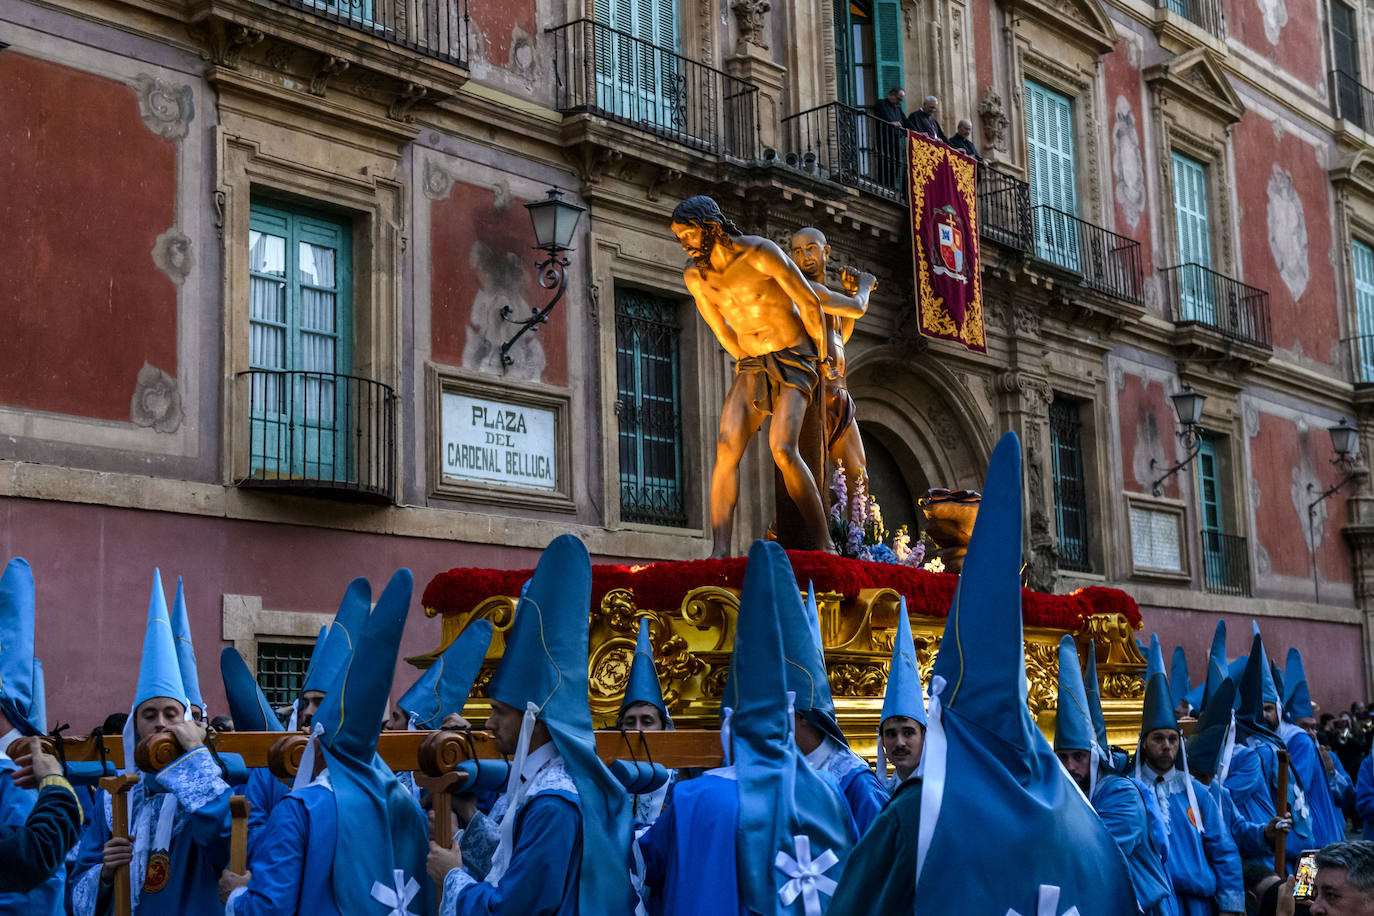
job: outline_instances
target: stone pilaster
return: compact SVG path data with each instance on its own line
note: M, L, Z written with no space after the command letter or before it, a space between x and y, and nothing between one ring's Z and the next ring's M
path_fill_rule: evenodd
M782 104L783 87L787 71L785 66L775 62L767 49L742 38L736 52L725 60L725 69L730 75L759 86L758 103L758 118L761 147L779 148L781 119L784 115Z

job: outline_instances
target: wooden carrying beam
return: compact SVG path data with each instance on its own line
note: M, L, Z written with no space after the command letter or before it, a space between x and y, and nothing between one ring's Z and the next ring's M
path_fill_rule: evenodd
M386 731L378 740L378 753L394 771L418 771L437 777L453 771L463 760L503 758L490 732L432 731ZM720 766L724 759L718 730L691 730L656 732L625 732L606 730L596 732L598 755L608 763L616 758L647 760L672 768ZM214 734L206 741L218 751L240 755L248 767L268 767L280 778L293 778L310 736L302 732L231 732ZM108 761L122 768L125 755L120 737L77 736L60 738L68 762L100 761L102 742ZM136 765L146 772L158 772L182 754L171 732L160 732L140 742L133 752ZM50 736L41 738L45 752L55 754L56 740ZM11 756L28 751L10 746Z
M111 829L112 838L129 839L128 802L128 792L138 781L139 777L132 775L119 775L99 779L99 787L110 795L112 820ZM131 916L131 891L129 865L118 866L113 876L114 916Z

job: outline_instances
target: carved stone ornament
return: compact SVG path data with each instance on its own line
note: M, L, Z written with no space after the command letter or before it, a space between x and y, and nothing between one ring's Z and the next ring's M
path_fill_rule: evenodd
M431 200L442 200L448 197L456 180L454 176L439 164L428 158L424 160L422 185L425 196Z
M1007 131L1009 123L1003 99L993 86L987 86L980 101L978 111L983 129L984 147L1003 152L1007 152Z
M194 265L192 246L192 240L174 227L159 235L152 250L153 263L180 287Z
M160 433L172 433L178 429L183 418L180 395L175 378L145 362L137 377L136 388L131 401L131 420L135 425L145 428L150 427Z
M133 81L141 117L148 129L161 136L174 141L184 138L194 117L193 91L190 85L174 86L147 74L139 74Z
M766 50L768 46L765 31L765 15L771 8L770 0L733 0L731 7L735 15L739 33L739 49L742 53L747 45L753 45Z

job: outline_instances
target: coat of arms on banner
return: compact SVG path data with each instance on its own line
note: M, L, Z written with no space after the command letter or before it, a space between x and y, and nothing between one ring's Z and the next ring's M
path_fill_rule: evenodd
M934 273L949 277L961 283L968 282L965 275L964 246L964 238L962 223L956 210L952 206L946 205L936 210L935 217L937 232L939 260L935 262L932 269Z

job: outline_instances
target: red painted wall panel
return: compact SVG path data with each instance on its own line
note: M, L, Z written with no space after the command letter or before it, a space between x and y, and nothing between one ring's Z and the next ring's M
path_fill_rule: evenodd
M1308 85L1317 86L1325 76L1322 71L1323 45L1322 30L1326 17L1317 0L1222 0L1228 35Z
M454 184L450 197L431 204L431 348L434 361L473 368L482 360L482 338L499 344L517 330L516 325L502 322L497 316L501 303L510 302L516 312L512 317L523 318L530 312L514 299L523 298L527 306L542 308L552 294L540 287L535 267L537 251L525 200L506 195L498 204L497 192L491 188L460 182ZM521 338L515 348L529 348L536 339L544 354L545 365L541 380L556 386L568 384L566 313L569 303L565 298L551 313L547 324Z
M1106 109L1103 113L1108 122L1111 154L1112 197L1115 209L1115 231L1139 242L1141 247L1141 261L1147 277L1150 273L1153 262L1150 215L1143 142L1144 110L1142 99L1143 86L1138 68L1131 65L1128 44L1122 39L1113 51L1105 57Z
M1257 618L1265 643L1265 652L1283 668L1289 648L1296 647L1303 655L1312 699L1328 711L1349 707L1350 701L1365 701L1365 666L1362 635L1358 625L1280 618ZM1174 645L1183 645L1187 657L1190 677L1194 686L1205 678L1205 665L1218 618L1226 620L1228 661L1249 653L1252 643L1251 618L1237 615L1218 615L1172 609L1141 606L1145 629L1137 636L1148 645L1150 631L1158 632L1166 663L1171 659Z
M486 40L485 48L488 64L503 68L512 64L512 57L521 38L525 38L525 54L533 55L532 41L537 31L536 10L534 0L502 0L496 3L471 4L469 14L476 29ZM518 60L522 67L528 67L531 61ZM524 36L517 36L517 28Z
M1275 347L1287 349L1300 348L1305 356L1329 364L1337 354L1340 334L1336 303L1334 270L1327 256L1332 244L1329 177L1317 161L1314 148L1291 133L1278 137L1270 120L1249 110L1235 129L1236 174L1245 178L1235 185L1241 216L1242 281L1270 293L1272 334ZM1304 272L1300 241L1302 233L1306 235L1305 282L1296 298L1291 285L1295 276ZM1293 198L1301 202L1302 220L1297 222ZM1283 258L1289 274L1287 283L1279 259Z
M10 51L0 55L0 226L5 227L5 244L0 247L0 312L6 319L6 334L0 334L0 404L109 420L127 420L139 370L147 362L173 376L177 374L177 303L175 283L155 266L151 254L156 240L175 220L176 146L143 125L134 91L122 83Z
M1119 435L1121 440L1124 487L1129 492L1149 492L1152 478L1148 465L1151 457L1157 457L1161 463L1157 474L1177 461L1176 417L1163 385L1159 382L1145 383L1141 377L1127 373L1124 377L1124 385L1118 392ZM1165 484L1162 496L1178 499L1179 489L1176 475Z
M1296 470L1304 465L1315 470L1319 480L1334 482L1339 478L1329 463L1331 456L1329 436L1321 425L1311 426L1301 433L1292 420L1267 414L1260 414L1259 434L1251 440L1251 467L1261 492L1255 510L1256 534L1269 556L1274 574L1301 577L1311 577L1311 553L1308 547L1306 507L1312 498L1306 491L1308 476ZM1319 568L1322 581L1347 583L1351 581L1352 556L1340 529L1348 522L1344 499L1338 496L1325 501L1326 516L1319 530Z

